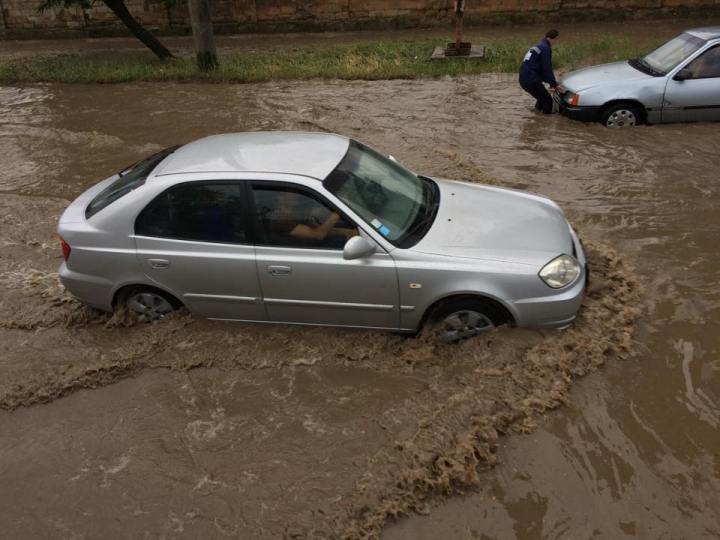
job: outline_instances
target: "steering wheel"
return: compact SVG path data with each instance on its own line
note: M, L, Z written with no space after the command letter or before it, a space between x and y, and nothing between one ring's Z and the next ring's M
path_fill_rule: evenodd
M363 181L354 176L352 178L353 184L358 193L365 203L375 206L377 208L383 208L389 199L383 187L379 183L371 181Z

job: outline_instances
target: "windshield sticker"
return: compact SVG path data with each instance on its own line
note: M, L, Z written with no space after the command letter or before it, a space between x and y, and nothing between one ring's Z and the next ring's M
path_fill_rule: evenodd
M386 226L382 226L379 230L385 236L387 236L390 232L390 228L389 230Z
M373 219L371 223L376 229L379 229L382 225L382 224L379 220L375 219Z

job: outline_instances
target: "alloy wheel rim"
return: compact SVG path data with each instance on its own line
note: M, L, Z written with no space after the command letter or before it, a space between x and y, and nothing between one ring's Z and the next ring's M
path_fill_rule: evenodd
M614 112L608 119L606 123L606 127L618 128L636 126L636 119L635 115L632 110L625 109L621 109Z
M164 298L156 294L144 292L134 295L128 302L128 308L137 315L138 322L156 322L162 319L165 315L173 310L172 305Z
M492 330L495 326L493 322L484 314L471 310L459 310L447 316L443 322L443 334L442 341L448 343L455 343L478 335Z

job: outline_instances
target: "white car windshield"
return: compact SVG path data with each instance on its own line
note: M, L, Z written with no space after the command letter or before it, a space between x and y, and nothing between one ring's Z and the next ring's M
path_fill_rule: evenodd
M351 141L348 151L343 159L324 181L325 187L353 210L365 221L396 246L407 247L414 244L427 232L435 216L439 199L439 190L432 180L416 175L378 152L355 141Z
M699 50L706 42L685 32L664 44L642 58L645 64L658 73L662 75L666 74L680 63Z

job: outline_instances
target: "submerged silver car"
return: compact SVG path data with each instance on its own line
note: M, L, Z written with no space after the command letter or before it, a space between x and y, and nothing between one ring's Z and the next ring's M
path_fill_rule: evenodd
M365 145L342 136L319 133L270 132L216 135L163 151L97 184L77 198L63 214L58 225L65 261L60 268L60 280L75 299L108 312L125 303L142 320L156 320L183 305L202 317L227 320L356 327L416 332L428 321L441 322L443 340L458 341L503 324L539 328L562 328L572 323L584 296L587 272L583 247L557 205L545 197L519 191L419 176Z
M645 56L632 60L596 66L572 72L564 76L560 84L565 91L553 94L562 114L573 119L588 122L599 122L608 127L627 127L646 122L651 124L677 122L720 121L720 26L688 30L664 44Z

